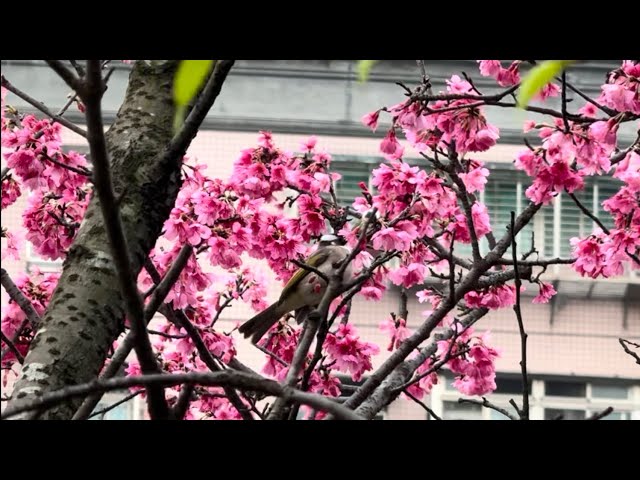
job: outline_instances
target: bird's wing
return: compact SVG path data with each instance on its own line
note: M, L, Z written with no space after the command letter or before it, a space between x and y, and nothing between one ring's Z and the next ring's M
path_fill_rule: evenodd
M280 296L280 300L284 299L292 289L293 289L311 272L303 268L299 268L294 275L293 275L285 286ZM329 250L325 249L319 249L304 262L308 265L316 268L326 261L329 256Z

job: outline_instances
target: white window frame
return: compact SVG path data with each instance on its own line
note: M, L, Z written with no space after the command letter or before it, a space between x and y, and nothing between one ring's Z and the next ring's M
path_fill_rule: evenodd
M54 261L45 259L34 252L34 247L32 243L28 241L25 241L26 246L25 251L25 256L26 270L30 271L33 266L37 267L44 272L60 272L64 262L60 259Z
M586 392L584 397L570 397L550 396L545 394L545 380L537 379L532 381L532 386L529 398L530 408L530 419L535 420L543 420L545 409L565 409L586 411L586 417L601 412L610 406L614 408L614 413L623 413L623 420L640 420L640 382L636 385L620 384L628 386L628 399L600 398L592 398L592 385L599 382L598 380L586 381ZM444 401L457 402L459 398L473 398L480 401L482 397L467 397L454 390L447 389L446 385L448 381L444 375L439 375L439 381L433 388L427 403L438 416L442 417L444 413ZM513 398L520 407L523 399L521 394L492 394L485 397L492 403L514 414L514 409L508 402ZM482 412L482 420L491 420L491 410L483 407ZM601 379L606 382L611 379Z

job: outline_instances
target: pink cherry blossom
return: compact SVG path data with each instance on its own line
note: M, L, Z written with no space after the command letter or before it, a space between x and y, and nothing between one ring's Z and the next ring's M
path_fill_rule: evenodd
M377 110L377 111L365 114L362 118L361 120L364 125L370 128L375 132L377 128L380 111L381 110Z
M489 175L489 170L483 167L471 170L467 173L460 173L459 176L462 180L468 192L471 193L483 191Z
M379 326L380 330L387 333L391 338L390 342L387 348L388 351L392 351L396 348L407 338L414 332L406 327L406 320L402 318L393 316L382 321Z
M544 282L539 282L539 293L532 301L532 303L548 303L551 298L557 293L555 289L552 284Z
M362 341L357 334L355 327L350 324L339 324L337 332L328 334L325 343L325 348L331 362L335 362L335 368L345 373L350 373L354 381L359 381L364 373L372 369L371 356L379 354L379 347L372 343Z
M432 372L411 385L406 389L410 394L419 399L422 399L425 395L429 395L434 385L438 383L438 375L436 372ZM427 358L418 368L415 373L416 376L420 376L424 374L432 368L434 363L431 358Z
M402 157L404 152L404 148L398 141L396 137L395 130L391 128L382 142L380 146L380 150L385 158L389 160L396 160Z

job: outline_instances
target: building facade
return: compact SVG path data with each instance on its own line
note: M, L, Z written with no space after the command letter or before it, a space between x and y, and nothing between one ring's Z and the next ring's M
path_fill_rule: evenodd
M353 61L238 61L232 70L220 96L187 154L207 163L209 176L225 178L231 173L233 163L242 149L255 145L259 130L270 130L279 148L295 150L311 134L318 136L318 145L332 154L334 168L344 176L336 188L341 202L349 203L358 190L358 183L371 181L371 172L382 160L378 147L386 126L382 122L376 135L360 124L361 115L403 100L402 91L394 82L415 85L420 78L414 61L384 61L378 64L366 84L356 82ZM618 279L583 279L568 267L554 266L542 278L553 283L558 293L549 304L535 305L529 301L538 289L529 285L522 303L525 325L528 333L531 415L533 419L584 418L611 405L615 410L609 419L640 419L640 377L637 365L621 348L617 338L640 341L640 275L630 271ZM488 205L495 233L503 233L512 211L519 212L527 202L524 192L529 179L511 166L516 152L523 147L522 123L528 119L539 120L539 115L495 107L486 109L489 121L500 128L500 142L494 149L473 156L486 162L492 173L480 199ZM519 235L519 248L527 250L533 238L542 257L569 256L569 238L590 232L594 225L562 194ZM498 361L498 390L487 398L510 410L509 398L520 402L520 339L516 320L511 308L489 313L477 326L477 330L491 330L494 344L503 352ZM32 61L2 61L3 74L14 84L56 111L66 101L67 88L43 63ZM365 339L378 343L383 350L374 359L374 367L382 363L389 353L384 349L388 340L378 326L390 313L398 311L400 292L392 285L382 301L373 303L358 298L353 304L351 320ZM436 414L446 419L500 419L500 414L476 405L457 403L461 395L451 388L451 380L443 374L431 394L423 400ZM496 91L492 81L478 76L475 61L426 61L436 91L444 88L445 80L465 70L484 94ZM585 63L569 72L570 80L584 92L596 97L607 72L621 64L617 61ZM110 80L103 106L106 124L114 119L126 88L129 66L118 66ZM579 198L596 213L602 213L601 201L617 190L619 183L611 178L601 177L589 182ZM402 397L386 408L381 418L398 419L425 419L430 416L420 405ZM27 245L22 262L7 263L5 267L11 274L33 267L57 269L61 265L37 259ZM248 343L238 339L238 356L259 371L265 356ZM134 399L107 413L105 418L141 418L140 399ZM230 327L249 318L253 311L241 304L224 311L221 321ZM2 227L18 226L25 196L3 213ZM425 318L415 295L410 295L408 326L415 329ZM64 143L75 150L86 148L82 138L65 130ZM620 145L630 144L636 136L631 124L619 130ZM33 112L33 108L10 94L6 101L22 112ZM272 281L268 300L275 300L280 287ZM82 122L82 114L69 111L68 118ZM420 159L410 153L407 160L420 165ZM104 397L103 406L120 396ZM268 274L266 267L259 262L251 262Z

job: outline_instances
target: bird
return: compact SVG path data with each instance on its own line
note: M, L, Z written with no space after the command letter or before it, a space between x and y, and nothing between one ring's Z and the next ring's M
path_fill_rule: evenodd
M321 301L325 293L327 284L320 276L313 272L303 268L299 268L285 286L278 300L268 307L241 325L238 330L246 338L251 337L252 344L256 344L277 321L289 312L295 311L297 323L301 323L310 309L317 306ZM305 264L313 267L329 277L340 268L342 264L349 256L351 249L345 245L344 239L336 235L328 234L322 236L318 244L318 248L310 257L306 259ZM342 279L345 283L351 279L353 271L351 261L344 271Z

